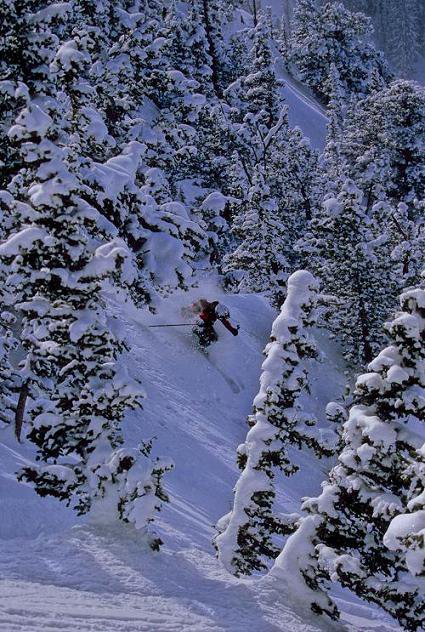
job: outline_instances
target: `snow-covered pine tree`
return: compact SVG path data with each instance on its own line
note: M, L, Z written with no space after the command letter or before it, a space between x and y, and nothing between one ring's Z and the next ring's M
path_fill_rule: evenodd
M252 39L253 29L248 27L234 31L229 37L228 50L229 65L228 72L228 83L229 85L235 81L240 77L245 76L249 73L249 52L252 46Z
M57 50L50 67L51 75L55 82L57 90L57 98L64 112L62 127L70 135L70 160L77 163L74 168L88 172L93 170L93 161L104 161L111 156L112 151L116 144L114 139L109 133L102 114L96 107L96 91L90 80L90 70L93 64L90 52L95 46L96 30L93 34L87 25L76 32L73 38L62 43Z
M16 83L10 80L0 81L0 186L5 187L10 179L19 171L20 166L20 159L19 155L10 144L7 134L10 127L14 119L26 103L29 97L28 89L24 83Z
M291 33L291 21L286 11L287 4L283 9L281 18L278 23L278 27L276 37L276 43L278 50L280 54L282 63L286 70L288 67L288 63L290 47Z
M251 113L257 113L262 112L262 123L270 129L278 120L281 108L281 100L278 95L283 82L277 78L274 67L274 58L271 41L272 35L272 23L270 10L261 13L253 32L252 38L253 42L251 53L252 63L249 74L244 78L243 87L247 104Z
M390 233L391 252L395 261L404 261L397 278L398 292L407 284L416 284L424 264L424 257L421 247L424 239L423 210L422 202L425 191L423 172L425 127L425 102L423 90L412 82L397 80L386 89L377 92L357 104L355 110L349 112L340 149L346 173L352 176L365 193L366 209L383 235Z
M91 57L94 64L98 62L102 64L106 61L108 50L113 40L117 38L123 26L123 22L128 16L122 2L114 2L110 0L73 0L72 9L69 13L65 29L61 34L62 42L77 38L83 39L85 46Z
M221 98L227 82L228 64L227 49L223 34L223 30L226 19L225 3L221 0L189 0L189 3L195 15L199 17L202 22L208 44L208 53L211 59L211 78L215 96Z
M189 6L184 13L178 3L174 0L169 7L165 21L165 34L167 41L165 48L165 54L171 67L180 70L187 78L194 79L199 84L199 91L206 95L213 95L212 72L212 60L209 50L209 46L204 26L197 13L195 6Z
M402 556L406 568L412 574L416 581L425 575L425 504L424 495L425 477L424 473L425 451L425 445L417 450L419 460L407 469L406 476L418 493L407 501L403 511L392 519L383 539L384 545L390 550ZM423 582L420 579L419 591Z
M16 84L20 82L24 83L33 95L46 92L49 84L48 77L48 68L52 55L59 40L51 31L49 23L65 12L68 7L62 2L50 8L47 2L40 2L36 3L31 0L5 0L2 4L2 30L0 72L2 79L10 80Z
M112 39L105 61L98 60L92 71L96 81L99 100L111 133L122 147L131 140L142 140L143 135L147 133L145 121L141 113L147 99L151 107L160 107L159 101L164 94L164 73L168 68L164 51L167 41L164 35L165 25L162 19L162 9L157 2L144 2L143 11L134 6L130 12L122 12L115 22L119 30L118 35Z
M272 196L262 169L259 165L255 171L252 185L249 191L244 209L238 216L233 225L233 229L236 235L240 236L241 242L235 250L224 257L222 271L225 275L225 284L234 291L251 293L256 292L269 296L275 305L280 306L285 295L285 282L287 278L289 266L284 254L285 234L285 226L279 217L277 200Z
M222 257L228 250L228 246L231 239L228 220L230 219L228 207L232 200L220 192L222 191L213 191L205 197L199 200L199 207L194 209L194 216L199 218L201 225L205 227L205 231L208 239L208 254L211 263L217 263L221 261Z
M110 135L101 111L96 107L97 95L91 74L93 66L91 51L96 51L98 39L103 42L104 34L96 27L84 22L84 18L95 18L90 9L96 9L83 2L76 5L76 20L79 24L72 31L74 37L60 45L51 64L51 76L57 87L57 103L61 113L61 134L66 135L67 151L66 157L70 172L78 178L81 199L87 204L87 213L95 211L98 220L90 223L90 235L101 243L120 236L132 251L136 250L133 225L137 223L134 211L134 200L137 190L133 181L144 149L140 143L134 142L123 147L121 154L109 158L116 147L116 140ZM126 273L119 275L121 284L125 284L127 289L133 284L133 292L145 296L144 288L134 273L135 258L133 257ZM53 115L58 119L58 111Z
M327 101L331 93L330 69L332 64L337 68L343 88L348 96L353 93L357 95L367 95L376 84L376 76L380 77L383 83L387 82L391 76L382 54L376 50L370 42L372 27L370 19L361 13L352 13L340 3L329 1L320 7L315 0L298 0L293 17L293 26L290 45L290 61L295 67L301 79L314 89L316 93Z
M400 299L401 311L386 326L391 342L368 366L369 372L358 377L355 390L356 400L343 427L343 449L318 498L306 499L303 508L309 513L301 522L297 531L290 536L270 575L284 580L287 573L288 587L304 604L310 603L315 612L326 612L335 618L338 614L336 607L329 601L327 582L332 579L362 598L378 605L395 617L406 631L422 629L425 623L425 603L423 586L423 525L423 492L425 481L425 462L419 428L424 419L425 317L425 288L417 287L402 294Z
M270 13L260 12L251 36L253 42L250 55L250 73L234 82L225 93L230 105L229 117L232 123L233 148L238 158L237 162L242 178L248 181L250 192L244 196L244 203L232 219L232 230L239 247L225 259L223 269L227 276L227 281L241 291L270 291L276 303L281 304L283 294L281 290L288 270L296 261L293 245L303 230L304 224L311 214L313 204L312 189L304 175L309 172L310 178L316 167L316 157L299 130L291 130L288 123L287 112L281 95L282 83L276 76L271 35L272 27ZM261 236L262 231L257 230L257 222L269 228L269 234ZM261 272L259 264L265 257L270 260Z
M304 231L316 205L315 173L317 168L317 156L299 129L290 129L284 109L280 118L265 137L259 135L254 142L259 141L251 155L255 166L247 168L243 152L239 154L240 175L248 179L251 185L247 194L242 196L240 205L232 217L232 231L238 247L223 260L223 270L227 275L226 280L236 291L259 291L268 293L277 305L281 304L283 296L282 287L288 272L297 264L298 258L294 245ZM254 138L248 133L245 137L249 148L249 138ZM265 262L262 269L260 262Z
M248 207L246 198L250 187L244 170L237 152L233 151L231 155L216 156L215 162L217 166L221 164L220 176L211 180L211 182L218 182L223 185L214 189L207 197L203 197L198 208L193 209L194 215L200 217L203 224L205 224L209 242L208 251L211 262L221 264L223 256L233 251L244 238L242 233L236 234L238 226L242 226L242 216Z
M191 217L188 209L185 204L171 200L158 205L152 197L144 193L145 187L142 187L141 196L137 210L140 227L137 234L141 244L139 261L142 267L141 274L153 292L166 293L173 291L178 287L186 289L196 266L196 261L206 254L208 241L205 229Z
M14 193L26 213L27 221L0 246L0 257L9 267L6 285L14 290L17 309L22 319L21 343L27 354L22 370L23 380L27 383L32 404L29 411L31 422L28 437L38 448L38 463L22 469L21 478L32 483L39 494L56 496L83 514L105 497L106 473L113 462L118 469L110 475L116 517L142 525L140 504L145 496L149 515L154 508L151 496L133 476L147 457L142 455L122 464L116 451L122 442L120 424L126 410L139 405L141 394L140 385L129 378L117 362L124 345L113 333L107 319L101 292L104 283L118 274L129 253L121 241L101 245L89 237L99 219L98 212L84 200L85 189L70 168L68 147L59 145L67 138L58 119L62 111L59 107L54 115L54 104L49 100L49 114L33 102L23 110L9 134L19 148L28 166L22 178L14 182ZM170 466L151 463L153 480ZM146 476L150 467L145 464Z
M370 215L375 225L380 227L381 240L386 246L391 267L391 273L399 290L402 291L403 287L410 286L417 283L425 264L425 230L424 203L415 202L412 206L413 213L409 213L409 206L403 202L396 205L388 201L374 203ZM409 218L414 215L414 219Z
M96 230L103 239L110 239L118 235L124 240L135 257L127 263L137 262L137 270L133 270L134 266L129 265L128 280L122 274L120 283L129 287L133 298L138 304L154 303L159 294L174 291L177 287L186 288L195 269L197 260L205 255L207 248L207 237L205 231L196 220L192 218L186 204L176 201L164 170L146 166L146 145L132 140L121 153L102 164L95 164L89 182L93 186L92 190L85 189L85 195L101 213L107 215L97 225Z
M205 188L225 190L227 184L231 167L231 156L235 149L236 137L232 121L229 115L229 108L224 102L216 103L208 100L199 112L199 118L196 126L197 136L196 155L194 163L195 172L199 175L200 180Z
M392 66L396 71L398 76L407 78L412 76L416 64L420 58L424 43L425 13L425 6L421 0L344 0L346 5L355 10L359 10L371 16L374 22L377 42L385 53Z
M24 106L29 96L48 95L52 87L49 78L49 64L59 41L54 32L55 27L64 20L64 15L69 8L68 3L35 2L31 0L4 0L1 5L0 70L0 188L5 187L10 179L19 171L20 166L19 155L9 143L7 135L9 128L20 111Z
M305 238L300 241L298 247L304 260L308 260L314 273L322 280L325 293L335 295L339 305L327 314L328 325L342 343L348 360L354 364L361 366L371 360L382 338L380 323L386 318L395 304L398 288L397 280L393 270L387 246L382 238L382 227L377 227L374 221L366 213L363 193L353 181L347 179L337 197L330 197L325 200L320 211L314 216Z
M309 221L312 219L313 213L318 205L318 198L316 185L318 166L318 158L317 153L311 146L309 141L298 127L292 129L284 123L280 130L276 130L275 136L271 143L267 159L267 181L279 207L278 216L285 228L285 240L284 249L286 257L291 266L296 266L298 258L294 245L300 236L304 234Z
M377 201L388 198L396 203L403 202L409 205L410 219L415 219L414 200L423 200L425 193L425 179L423 173L423 165L425 161L425 96L423 88L413 82L398 80L393 82L386 88L357 103L355 110L348 117L341 146L342 154L350 169L350 175L368 195L368 209Z
M0 404L1 408L0 419L1 423L12 423L16 418L17 403L19 398L18 393L22 388L23 384L16 366L16 362L12 361L12 354L19 344L16 335L16 316L14 312L15 297L13 288L6 288L6 280L9 273L8 266L0 259ZM29 209L24 205L15 204L13 197L9 192L0 190L0 242L5 241L15 230L19 229L21 220L28 217Z
M345 113L348 105L346 96L341 82L339 73L334 63L332 63L330 69L330 76L329 81L331 85L327 110L328 121L325 147L320 157L320 168L318 172L318 195L319 191L322 197L331 192L336 193L343 182L344 175L343 162L341 154L341 143L343 135Z
M421 55L422 51L420 36L421 25L419 8L416 0L406 0L402 2L399 0L393 0L389 3L388 12L388 29L386 33L389 57L398 76L405 77L411 75L416 63Z
M265 136L264 129L268 130L276 124L281 114L283 103L280 94L283 82L276 77L271 37L271 17L269 12L260 12L258 20L248 38L252 43L249 55L248 74L240 77L228 87L225 93L225 98L235 110L234 115L235 120L241 123L244 119L248 123L253 118L252 126L260 126L259 132Z
M186 78L179 70L171 69L162 73L161 84L163 97L157 99L160 109L155 120L155 126L156 138L154 142L152 159L152 166L160 166L165 169L169 178L173 180L181 180L191 175L196 169L199 160L198 156L199 136L197 130L201 112L206 102L205 96L197 92L199 86L197 82Z
M69 159L85 187L83 192L84 200L102 214L102 219L95 227L97 238L109 240L119 235L133 252L140 267L130 289L133 297L139 303L151 302L157 292L186 286L186 280L192 273L191 264L204 249L205 234L190 217L183 203L174 202L178 189L169 187L169 177L174 182L189 169L194 132L190 124L195 119L198 106L188 102L194 81L188 81L181 72L173 72L157 64L158 58L151 54L151 44L144 50L136 48L132 56L125 47L120 59L128 62L136 73L141 63L147 78L155 77L156 86L160 84L165 88L157 100L161 106L148 138L143 137L147 128L138 115L138 111L148 98L147 94L131 92L121 86L128 98L125 113L126 119L117 136L122 153L109 157L116 143L108 131L104 117L96 107L93 73L97 76L89 54L92 49L92 28L83 22L74 31L74 37L60 47L52 64L52 69L59 87L61 102L66 112L67 130L71 136ZM134 141L124 144L121 132L125 127L130 136L141 134L146 143ZM141 34L152 36L150 23L142 22ZM162 45L154 50L159 54Z
M232 512L222 518L218 525L219 534L215 537L215 545L220 559L227 569L237 575L247 574L267 568L267 559L275 558L279 550L276 543L276 536L283 536L293 532L298 515L279 515L274 509L276 473L281 472L287 477L299 470L289 453L290 448L310 448L320 457L330 454L314 431L315 418L303 412L298 400L301 394L309 391L309 362L317 356L317 349L309 331L315 320L315 311L318 293L318 281L307 271L299 270L288 278L287 295L280 314L273 324L270 341L266 347L260 382L260 390L254 401L253 415L248 419L251 427L244 444L238 446L238 464L242 473L236 485Z

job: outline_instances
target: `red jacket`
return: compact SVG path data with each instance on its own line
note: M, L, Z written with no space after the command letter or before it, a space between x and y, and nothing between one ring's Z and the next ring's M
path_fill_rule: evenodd
M199 318L207 325L212 327L217 320L220 320L227 330L231 332L234 336L238 336L238 329L232 325L226 316L228 316L228 310L224 311L223 315L219 315L216 313L216 309L219 304L219 301L214 301L207 304L199 315Z

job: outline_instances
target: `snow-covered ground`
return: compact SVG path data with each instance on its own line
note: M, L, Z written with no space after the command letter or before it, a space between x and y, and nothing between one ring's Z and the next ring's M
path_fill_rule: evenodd
M292 77L282 68L278 67L279 76L284 80L283 95L288 106L288 116L289 122L292 127L299 126L306 137L310 139L311 144L315 149L322 150L324 145L324 141L326 134L327 117L324 109L313 97L309 89Z
M172 501L158 517L156 530L165 543L158 554L147 548L142 536L129 528L89 523L86 519L78 519L57 502L38 498L29 488L15 481L14 472L31 454L28 443L17 444L9 428L0 432L0 578L0 630L7 632L32 632L70 630L113 632L221 631L246 632L337 630L368 630L377 632L395 629L373 610L352 600L342 604L345 622L332 626L293 610L280 586L255 579L236 579L223 570L216 559L211 543L216 521L229 510L236 478L235 451L247 431L245 420L257 392L262 354L275 314L262 298L255 296L223 296L233 318L241 323L240 335L235 339L218 325L220 338L207 359L193 347L190 328L152 329L147 325L183 321L179 309L196 297L220 298L220 291L211 283L204 282L199 289L164 300L155 316L110 298L113 310L118 315L131 347L125 361L132 375L140 378L148 394L143 411L131 413L125 423L126 439L132 445L156 435L155 452L172 457L176 468L165 480ZM318 339L324 354L323 363L313 374L313 405L319 410L343 389L344 379L337 364L335 349L322 333ZM302 473L283 483L280 501L286 509L293 509L302 495L318 491L326 467L303 454Z

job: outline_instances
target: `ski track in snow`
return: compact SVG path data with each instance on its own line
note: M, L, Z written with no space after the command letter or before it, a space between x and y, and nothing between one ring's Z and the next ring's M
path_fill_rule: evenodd
M206 287L163 301L156 316L111 301L113 310L119 315L131 348L125 360L132 375L140 377L148 395L142 411L132 412L124 424L127 442L132 445L156 435L155 452L171 456L177 468L164 480L172 500L158 516L156 530L165 543L159 554L147 549L143 536L124 526L98 525L77 518L54 500L39 499L27 486L17 483L12 472L32 457L29 443L17 445L10 428L0 432L0 496L2 520L0 524L0 631L5 632L57 632L64 631L103 632L247 632L340 630L382 632L394 629L366 605L343 602L346 624L321 623L291 609L279 587L257 579L237 579L225 572L215 558L211 542L216 520L229 510L236 476L235 449L246 435L245 419L257 390L262 353L275 314L259 296L222 296L234 319L242 324L240 335L235 339L218 324L219 340L209 351L211 361L193 347L190 329L149 329L148 324L179 321L181 307L200 295L220 297L217 288ZM311 464L309 455L299 455L305 467L303 477L284 484L278 500L291 510L305 493L318 490L326 466ZM334 351L328 343L326 382L321 369L316 373L314 396L320 406L342 389L344 381L335 365ZM239 386L238 394L230 387L227 378ZM327 343L321 338L322 349Z
M288 107L288 119L291 126L300 128L306 137L310 139L311 145L318 150L322 150L324 146L324 140L326 136L326 128L328 120L324 108L317 103L307 88L286 72L280 62L277 66L278 74L284 82L282 93L284 99Z

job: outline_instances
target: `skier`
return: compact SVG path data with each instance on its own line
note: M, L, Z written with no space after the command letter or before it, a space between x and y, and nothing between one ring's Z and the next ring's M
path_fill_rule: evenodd
M218 319L234 336L238 336L239 325L234 326L230 320L229 308L218 301L214 301L210 302L204 299L200 299L191 305L189 309L193 313L198 315L199 319L193 328L193 332L197 338L200 347L204 349L214 342L218 340L217 334L214 328L214 324Z

